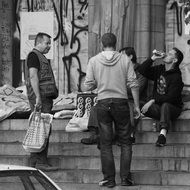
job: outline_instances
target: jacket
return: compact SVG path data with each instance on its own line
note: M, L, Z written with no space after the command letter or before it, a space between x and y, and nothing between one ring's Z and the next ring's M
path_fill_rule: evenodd
M182 98L181 93L184 85L182 81L182 79L181 72L179 68L175 68L167 71L165 70L165 66L163 65L152 66L153 62L154 61L150 58L143 62L138 69L138 72L142 74L144 76L153 81L154 81L153 93L152 98L155 99L155 103L160 105L166 102L166 103L170 103L174 105L174 106L181 107L182 105Z
M134 71L133 65L131 61L125 54L119 53L116 51L103 51L90 59L87 68L86 76L84 85L85 85L87 90L93 90L97 87L98 99L99 100L109 98L119 98L128 99L127 90L127 85L131 88L138 88L138 82L136 78L136 75Z

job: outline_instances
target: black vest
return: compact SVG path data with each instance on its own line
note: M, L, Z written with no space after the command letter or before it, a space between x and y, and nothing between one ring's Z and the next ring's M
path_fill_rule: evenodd
M58 97L58 91L55 83L55 79L53 73L50 63L46 57L36 49L33 49L32 52L36 54L39 60L40 66L40 68L38 72L39 84L39 86L41 98L46 97L54 99ZM28 98L31 99L32 99L36 97L30 82L29 70L27 65L27 61L26 59L25 72L25 78L27 90Z

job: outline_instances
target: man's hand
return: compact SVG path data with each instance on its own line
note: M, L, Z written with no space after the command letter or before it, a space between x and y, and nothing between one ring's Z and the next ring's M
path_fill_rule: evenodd
M138 107L134 107L134 118L137 119L141 116L140 108Z
M37 109L41 109L42 105L41 97L36 97L36 105L35 105Z
M157 55L153 54L151 58L153 61L154 61L158 59L164 58L164 55Z
M149 108L155 101L154 99L153 99L149 101L142 107L141 111L143 114L147 112Z

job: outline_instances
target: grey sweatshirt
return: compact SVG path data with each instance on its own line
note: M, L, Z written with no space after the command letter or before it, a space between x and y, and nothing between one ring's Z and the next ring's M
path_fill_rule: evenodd
M118 51L103 51L90 59L87 68L86 76L84 84L86 88L86 90L93 90L97 88L98 96L98 100L109 98L121 98L128 99L127 92L127 86L130 88L138 88L138 82L136 78L136 75L134 71L133 65L131 61L127 56L128 55L121 53L116 52Z

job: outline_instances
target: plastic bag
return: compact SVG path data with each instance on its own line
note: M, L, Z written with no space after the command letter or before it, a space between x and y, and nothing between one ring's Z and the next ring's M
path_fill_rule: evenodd
M85 112L85 114L81 117L78 116L79 112L78 110L77 110L71 120L70 120L65 128L65 131L70 132L79 132L87 130L88 128L87 129L88 124L89 116L87 112Z
M22 144L23 148L28 152L40 152L46 147L47 141L49 134L51 126L51 124L53 116L50 114L44 114L40 112L42 111L36 111L36 109L32 112L29 118L29 126L28 128Z

